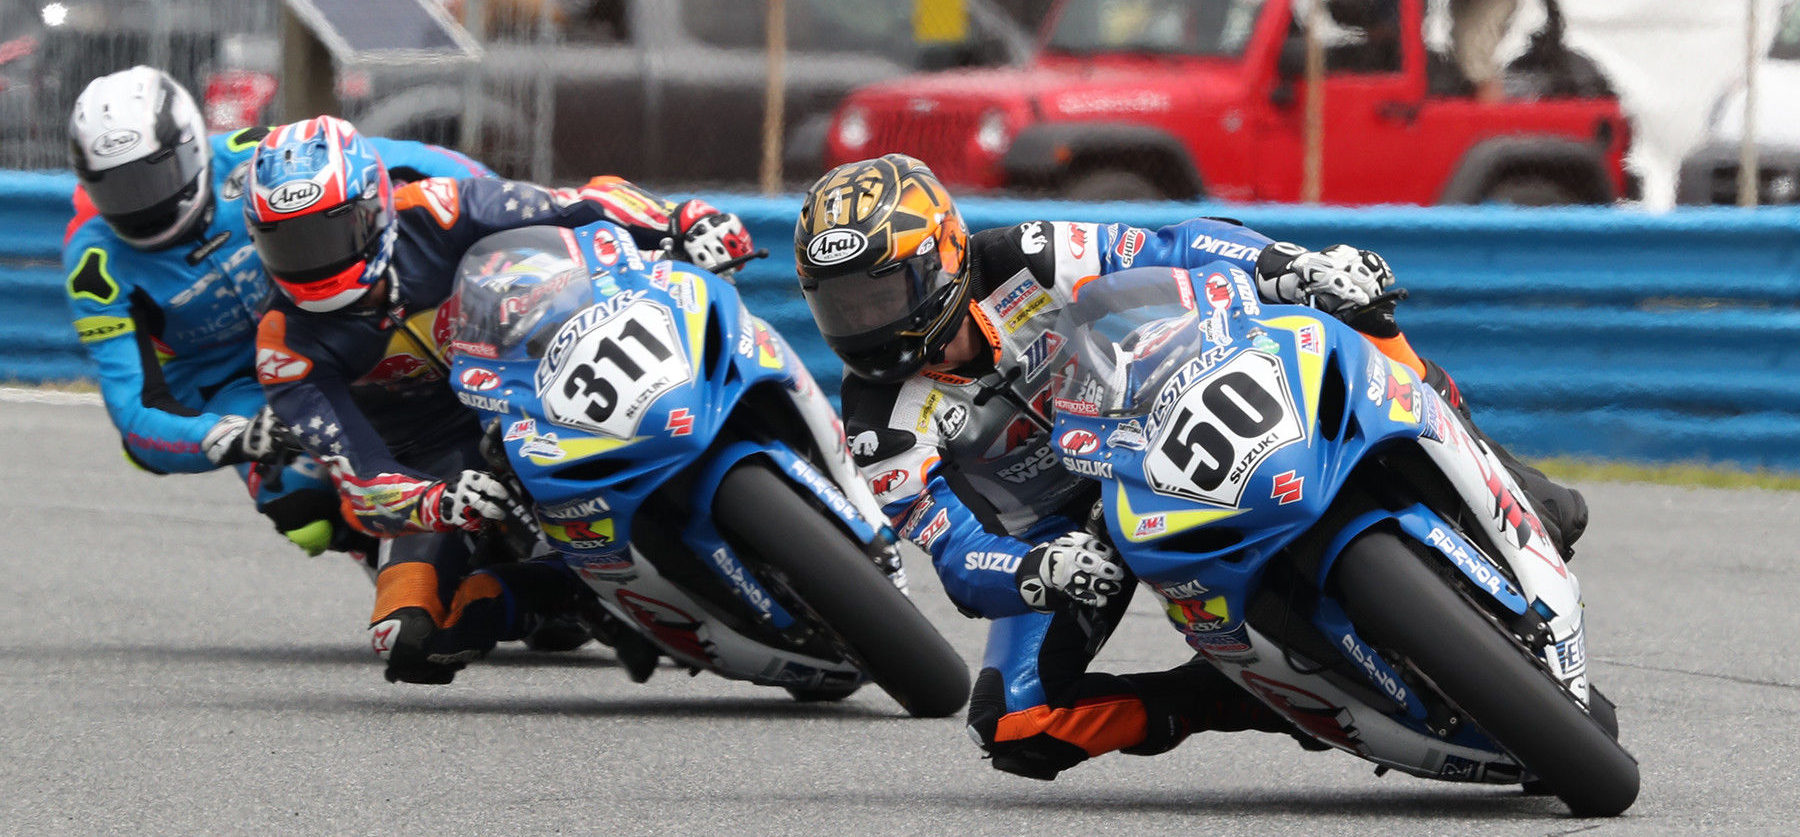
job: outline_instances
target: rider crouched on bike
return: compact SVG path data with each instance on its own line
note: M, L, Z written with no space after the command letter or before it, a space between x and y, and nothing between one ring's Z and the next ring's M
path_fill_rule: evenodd
M1413 352L1393 321L1392 273L1380 256L1343 245L1316 252L1270 239L1230 221L1198 218L1155 230L1087 223L1036 221L969 234L944 185L918 159L891 154L831 170L806 193L794 240L801 286L821 334L846 365L841 399L851 450L900 533L928 551L950 597L965 614L992 619L986 661L970 698L969 729L998 769L1043 780L1103 752L1161 753L1202 729L1293 732L1291 725L1202 660L1167 671L1118 675L1086 671L1126 608L1136 584L1110 547L1086 531L1097 485L1062 468L1051 439L1052 360L1064 338L1049 327L1082 278L1147 265L1192 268L1223 259L1251 275L1263 301L1314 305L1339 316L1465 411L1448 375ZM1493 446L1544 513L1542 521L1564 552L1586 524L1581 496L1516 463Z
M250 152L268 129L252 128L208 137L200 112L188 91L160 70L140 66L94 79L77 98L69 122L71 163L79 178L63 253L70 310L79 340L97 365L102 395L129 460L152 473L197 473L233 466L245 480L257 508L282 534L311 555L333 549L372 555L374 542L345 525L333 490L316 462L296 462L267 478L252 463L276 458L275 428L253 371L256 322L270 289L244 227L242 199ZM370 139L381 152L403 161L414 176L488 174L485 168L453 152L419 143Z
M739 220L697 200L674 205L617 178L595 178L579 190L547 190L528 183L494 179L429 179L390 191L382 159L348 122L321 116L274 129L255 149L245 211L252 241L280 291L259 325L257 372L275 412L328 467L352 523L384 539L369 636L391 682L448 683L462 666L503 640L518 639L570 604L579 584L559 561L500 564L471 572L468 533L511 515L530 516L499 479L486 471L478 449L482 428L447 382L447 350L455 312L446 309L458 261L477 240L493 232L533 225L574 227L604 219L626 226L641 249L679 248L677 254L708 268L750 253L750 239Z

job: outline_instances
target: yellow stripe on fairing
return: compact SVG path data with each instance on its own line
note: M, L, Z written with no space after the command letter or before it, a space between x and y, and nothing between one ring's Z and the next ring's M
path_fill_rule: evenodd
M1136 543L1157 539L1182 531L1210 524L1242 513L1243 509L1223 509L1152 512L1165 516L1166 527L1156 533L1140 536L1136 534L1142 520L1152 515L1139 515L1133 511L1122 483L1115 483L1113 508L1121 530L1127 540Z
M550 458L526 453L526 458L538 466L548 467L574 460L578 460L619 449L627 445L635 443L644 437L621 439L594 436L558 440L557 445L566 455L560 458Z
M1299 315L1291 315L1257 321L1261 325L1286 331L1293 335L1296 347L1294 354L1299 360L1302 389L1305 401L1306 420L1305 425L1309 437L1316 425L1324 362L1324 353L1315 354L1298 349L1299 334L1302 328L1310 325L1320 328L1320 345L1322 350L1325 336L1323 327L1316 318Z
M688 340L688 351L691 369L697 374L701 372L702 352L706 329L705 324L709 305L708 284L703 278L695 274L684 272L671 272L670 282L679 280L688 284L693 292L696 311L682 311L685 321Z

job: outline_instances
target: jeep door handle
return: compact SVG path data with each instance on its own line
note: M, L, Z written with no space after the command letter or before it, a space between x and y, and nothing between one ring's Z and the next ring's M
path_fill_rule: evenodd
M1378 116L1389 121L1395 121L1409 124L1415 121L1419 115L1420 106L1415 103L1396 101L1387 101L1379 104L1376 111Z

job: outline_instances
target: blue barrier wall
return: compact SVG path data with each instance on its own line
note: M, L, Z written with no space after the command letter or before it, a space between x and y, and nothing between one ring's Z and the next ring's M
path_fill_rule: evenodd
M93 369L76 341L67 313L60 262L60 246L65 226L72 215L70 196L75 182L74 175L0 171L0 381L36 381L91 377Z
M1609 209L1227 207L1169 203L1099 205L968 199L959 203L972 229L1036 218L1128 223L1151 228L1199 214L1228 214L1273 237L1318 247L1342 241L1382 252L1412 295L1401 307L1400 320L1416 349L1441 363L1458 379L1483 428L1526 456L1567 455L1645 461L1699 461L1800 470L1800 210L1706 209L1654 215ZM0 379L35 381L89 377L93 373L68 324L56 260L73 180L66 175L0 174ZM789 244L798 199L712 195L710 201L741 213L757 241L775 254L747 269L740 281L748 306L787 335L825 387L833 391L840 366L818 338L794 282Z

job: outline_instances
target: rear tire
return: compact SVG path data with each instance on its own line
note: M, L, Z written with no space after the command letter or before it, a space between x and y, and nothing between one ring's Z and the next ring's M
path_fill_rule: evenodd
M1454 591L1396 536L1382 531L1360 535L1345 551L1333 572L1351 620L1369 642L1401 655L1570 807L1576 817L1614 816L1629 808L1639 792L1639 765L1598 720L1587 712L1511 637Z
M971 691L967 664L907 597L865 556L864 551L786 480L771 472L767 464L754 459L734 467L723 479L714 502L715 521L784 582L811 613L819 626L836 634L866 673L914 717L945 717L962 709Z
M1534 175L1511 175L1490 186L1483 197L1484 202L1530 207L1557 206L1583 203L1582 197L1565 184L1544 176Z
M1149 201L1164 200L1168 197L1148 178L1135 172L1113 168L1101 168L1072 177L1060 191L1059 198L1074 201Z

